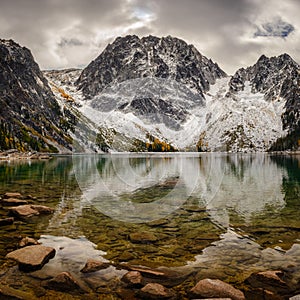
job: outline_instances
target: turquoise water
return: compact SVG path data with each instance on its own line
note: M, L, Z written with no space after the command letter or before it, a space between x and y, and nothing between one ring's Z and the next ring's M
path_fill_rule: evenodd
M67 250L69 244L76 243L81 258L76 263L72 263L75 253L65 255L63 260L69 271L76 273L87 258L99 255L101 259L120 263L124 262L152 267L162 266L182 271L192 269L201 277L212 275L238 285L253 271L278 268L287 269L293 265L293 274L299 274L300 264L300 156L275 156L267 154L178 154L132 154L57 156L48 161L14 162L1 162L0 167L0 194L7 192L20 192L25 195L31 195L37 199L32 202L55 207L55 213L49 216L32 218L27 220L18 220L12 225L1 227L0 261L4 266L7 262L4 255L16 248L21 236L41 238L42 243L58 247L61 242ZM62 261L56 258L44 267L46 273L51 266L63 270ZM7 208L3 206L0 211L2 217L8 214Z

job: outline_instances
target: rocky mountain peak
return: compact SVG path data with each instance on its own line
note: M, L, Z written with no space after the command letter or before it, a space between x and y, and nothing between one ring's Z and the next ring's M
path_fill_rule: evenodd
M135 35L129 35L124 37L119 37L111 44L107 46L101 54L84 69L76 84L86 98L90 99L101 93L103 89L110 85L132 79L149 77L153 77L174 80L187 86L199 94L203 97L203 93L209 90L209 85L214 83L216 79L226 76L225 72L220 69L218 65L199 53L195 47L180 39L169 36L160 38L153 36L149 36L140 38Z
M272 102L280 101L282 98L285 102L285 111L282 116L283 129L292 132L299 130L300 126L299 122L300 114L300 66L287 54L285 53L281 55L268 58L263 54L254 65L245 69L243 68L239 69L232 77L229 84L229 92L233 94L243 90L247 82L251 87L251 93L263 93L266 101Z

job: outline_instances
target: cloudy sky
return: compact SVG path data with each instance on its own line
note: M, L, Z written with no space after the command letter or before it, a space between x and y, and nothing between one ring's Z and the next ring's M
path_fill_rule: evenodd
M83 67L100 54L106 44L113 41L116 37L128 34L165 36L170 35L184 39L187 43L195 45L201 53L217 62L227 73L232 74L237 68L253 64L261 54L272 56L287 52L300 64L300 0L165 0L0 0L0 38L11 38L23 46L29 47L41 68L45 69L75 67Z

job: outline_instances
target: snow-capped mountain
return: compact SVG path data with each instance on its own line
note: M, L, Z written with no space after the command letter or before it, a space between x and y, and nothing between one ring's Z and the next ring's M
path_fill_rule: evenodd
M127 36L122 38L118 38L84 69L75 84L82 98L80 111L95 122L110 132L110 148L114 150L125 150L118 143L114 145L113 130L129 140L133 138L141 142L144 148L156 138L169 144L180 150L223 151L267 151L281 138L294 131L299 125L299 65L286 54L269 58L262 56L253 66L239 70L230 78L218 65L199 53L194 46L188 45L182 40L170 37L160 38L151 36L142 38L135 36Z
M136 36L119 37L84 69L53 70L41 72L29 50L11 41L1 40L0 47L0 101L1 105L0 126L1 133L0 149L16 147L21 150L42 150L66 152L71 146L77 151L230 151L257 151L297 149L300 138L299 112L300 108L300 69L298 64L287 54L269 58L263 56L252 66L240 69L232 76L227 76L216 63L199 53L196 48L179 39L171 37L160 38L151 36L140 38Z
M199 53L197 49L192 45L188 45L185 41L169 36L160 38L152 36L140 38L135 35L130 35L123 37L118 37L113 43L108 45L101 54L84 69L81 74L76 83L86 99L90 99L100 94L106 88L115 84L129 80L143 78L147 77L174 80L186 86L203 98L204 92L208 91L211 84L214 84L216 79L226 76L226 73L220 69L218 65Z
M51 152L66 151L71 148L71 140L67 130L68 121L65 118L43 74L40 70L31 53L28 49L19 45L11 40L0 40L0 149L3 150L12 148L16 148L21 151L30 150L47 151Z
M258 59L257 63L252 66L245 69L239 69L230 80L229 85L229 92L227 96L233 98L237 97L248 88L252 96L253 95L263 94L263 100L267 107L264 111L268 114L265 117L258 109L257 114L257 121L262 118L260 123L265 122L265 126L261 125L257 126L257 130L262 129L269 135L269 139L264 139L273 143L270 148L276 150L291 148L298 143L300 131L300 66L287 54L283 54L277 57L273 57L269 58L263 55ZM262 137L263 133L259 133L258 137ZM268 132L270 128L273 132Z

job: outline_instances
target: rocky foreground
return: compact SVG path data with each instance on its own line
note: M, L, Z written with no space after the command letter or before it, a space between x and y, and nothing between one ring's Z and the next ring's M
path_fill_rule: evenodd
M77 272L71 272L68 268L68 263L62 264L66 269L56 269L52 263L64 250L64 246L58 249L44 245L39 241L24 234L16 244L16 249L6 254L7 261L0 274L1 279L0 286L0 299L50 299L54 298L61 299L88 299L224 299L240 300L247 299L267 299L271 300L290 299L299 299L300 287L300 281L294 282L283 270L271 270L253 273L245 280L243 285L238 288L217 278L199 278L192 269L158 267L160 268L151 268L120 262L116 263L112 261L105 260L101 257L88 259L84 265L78 266ZM15 222L29 222L33 218L39 218L43 215L51 214L55 212L53 208L36 204L36 198L32 196L27 196L14 192L7 192L0 197L1 207L7 210L7 217L0 219L0 226L10 226ZM151 241L151 237L146 232L144 237L131 234L129 238L139 242Z

